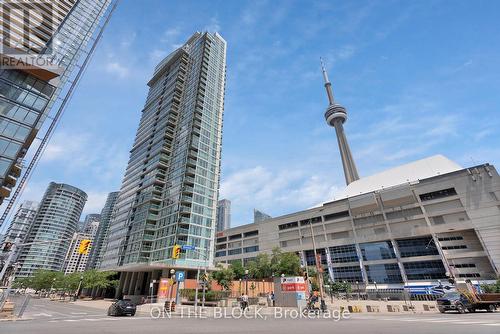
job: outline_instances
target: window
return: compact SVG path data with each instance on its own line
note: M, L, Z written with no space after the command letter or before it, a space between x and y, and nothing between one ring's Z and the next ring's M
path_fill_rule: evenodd
M353 283L358 282L363 282L362 274L361 269L359 266L347 266L345 267L341 267L331 268L333 269L334 279L336 281L345 281Z
M397 240L396 242L401 255L401 257L426 256L429 255L440 255L433 240L431 236L425 237L409 239Z
M241 248L237 248L239 249L233 249L229 250L227 254L230 255L232 255L241 254L242 252Z
M332 247L329 248L332 262L335 263L341 262L342 263L351 262L355 262L359 261L358 255L357 254L355 245L351 244L351 245L338 246Z
M419 196L422 201L425 201L437 199L452 196L457 195L456 190L453 188L450 188L442 190L421 194Z
M308 266L312 266L316 264L315 256L314 254L314 250L305 250L305 259ZM317 252L320 257L320 263L326 265L327 263L326 254L325 249L321 248L323 249L317 249Z
M442 246L442 250L446 250L463 249L467 249L467 246L465 245L454 245L450 246Z
M313 224L321 222L321 217L312 217L312 218L299 221L301 226L307 225L311 223Z
M462 274L457 275L462 278L479 278L480 276L480 274L478 273L466 273Z
M289 223L278 225L278 229L281 230L293 228L298 227L298 222L291 222Z
M332 220L336 219L349 217L349 211L343 211L339 212L330 214L324 216L324 219L325 221Z
M254 231L245 232L243 235L244 237L248 237L258 235L258 230L254 230Z
M456 268L475 268L476 266L475 264L471 263L466 263L462 264L458 264L450 265Z
M463 237L461 236L454 236L450 237L441 237L437 239L440 241L448 241L463 240Z
M392 243L389 241L383 241L385 242L364 243L360 244L360 248L362 253L363 259L364 261L377 260L388 259L395 258L395 255Z
M227 239L227 237L219 237L221 238L217 238L216 242L219 243L225 242Z
M218 251L215 253L215 257L219 257L226 256L226 251Z
M244 253L256 252L259 251L259 247L257 246L249 246L251 247L246 247L242 250L244 250Z
M230 240L234 240L239 239L243 236L240 234L234 234L236 235L232 235L228 237L229 239Z
M402 282L402 277L399 268L398 264L388 264L366 265L365 267L368 277L368 281L371 283L375 282L380 283L398 283Z
M441 260L435 260L431 261L427 261L413 262L404 263L404 266L407 277L410 280L420 280L437 279L446 278L446 271Z

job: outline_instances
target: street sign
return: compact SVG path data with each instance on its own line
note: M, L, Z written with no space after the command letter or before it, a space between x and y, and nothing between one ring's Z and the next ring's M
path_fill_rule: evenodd
M194 246L190 245L182 245L182 250L186 251L187 250L194 250L195 248Z
M185 278L185 272L183 271L178 271L175 273L176 281L179 282L183 282Z

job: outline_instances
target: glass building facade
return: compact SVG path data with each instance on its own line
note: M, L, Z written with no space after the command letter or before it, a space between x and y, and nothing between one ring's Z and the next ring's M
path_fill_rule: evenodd
M218 197L226 64L226 41L217 33L195 33L183 46L172 53L159 63L149 83L149 90L112 220L108 232L106 247L101 263L101 268L143 268L149 264L158 266L192 268L209 265L213 262L213 243L216 226L216 209ZM191 246L195 249L182 252L180 259L171 259L172 249L175 244Z
M20 268L15 277L26 277L31 276L33 272L40 269L58 271L62 270L65 258L73 236L77 229L78 222L87 198L87 194L81 190L70 185L51 182L47 189L41 202L32 226L26 239L26 243L35 243L21 248L19 258Z
M217 208L217 213L216 217L217 221L216 226L216 231L218 232L230 228L231 224L231 201L230 201L226 199L223 199L218 201Z
M62 1L49 1L26 2L16 1L3 1L0 5L3 15L0 15L0 25L2 37L0 48L0 55L3 61L19 57L33 60L35 64L43 64L38 67L34 66L0 68L0 203L9 195L21 173L21 162L71 75L73 70L81 56L86 54L86 48L112 0L74 0ZM23 35L25 18L15 17L18 13L29 10L32 15L40 15L48 18L44 25L33 27L28 35Z
M19 238L20 242L24 241L34 221L35 216L40 203L33 201L24 201L19 207L5 235L4 242L14 242L16 238Z
M100 260L103 252L103 247L106 243L109 225L119 192L113 192L109 193L105 204L101 212L100 217L100 222L97 233L96 233L87 265L87 269L92 269L99 268L100 264Z

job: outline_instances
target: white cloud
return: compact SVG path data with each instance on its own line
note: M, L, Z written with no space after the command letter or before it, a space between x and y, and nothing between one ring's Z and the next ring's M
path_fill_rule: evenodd
M203 30L210 32L220 32L221 28L219 21L216 17L212 17L209 24L205 26Z
M128 68L116 61L109 61L105 66L105 71L111 74L113 74L121 78L128 76L129 72L130 72Z
M180 31L177 27L173 27L175 28L168 28L163 34L160 40L163 43L172 43L172 41L179 37Z
M339 187L323 177L316 175L310 175L309 171L299 170L281 170L273 171L267 168L261 166L257 166L240 170L229 175L221 182L220 198L226 198L231 200L234 212L238 212L239 216L247 217L247 221L233 222L237 225L251 222L250 219L253 208L261 209L270 214L285 214L294 210L301 210L333 199L335 193L338 191Z
M107 192L86 191L88 198L85 206L83 212L84 210L84 215L91 213L100 213L106 201L108 194L108 192Z

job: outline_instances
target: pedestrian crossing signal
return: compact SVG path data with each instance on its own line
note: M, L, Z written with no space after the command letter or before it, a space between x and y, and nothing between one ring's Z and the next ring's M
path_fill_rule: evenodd
M172 252L172 259L179 259L180 257L181 252L182 248L180 245L174 245Z
M83 239L80 243L79 250L79 254L83 254L86 255L89 253L89 249L91 244L91 240L87 239Z

